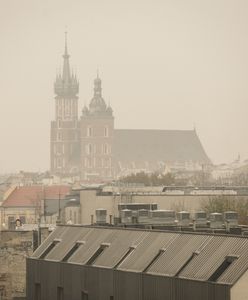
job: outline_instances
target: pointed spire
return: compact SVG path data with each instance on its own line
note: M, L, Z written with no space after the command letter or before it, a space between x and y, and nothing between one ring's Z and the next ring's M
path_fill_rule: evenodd
M65 32L65 51L63 56L64 60L63 69L63 79L65 83L68 83L70 79L70 72L69 57L70 57L68 53L67 46L67 32Z
M64 55L68 55L67 46L67 31L65 31L65 50Z
M79 85L78 81L76 77L75 71L71 70L69 60L70 57L68 53L67 44L67 32L65 32L65 45L63 57L63 68L61 73L61 70L56 78L56 79L54 87L55 93L60 96L65 96L72 95L76 96L79 90Z
M94 97L102 97L101 92L102 92L101 83L101 79L99 77L99 71L97 67L97 76L95 80L94 81Z

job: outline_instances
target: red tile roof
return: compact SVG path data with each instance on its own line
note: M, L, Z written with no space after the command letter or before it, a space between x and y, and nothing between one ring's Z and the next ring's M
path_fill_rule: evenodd
M38 201L45 199L63 199L70 193L71 187L69 186L40 186L36 185L38 186L31 186L17 187L7 198L4 202L3 201L2 207L34 207L36 206Z

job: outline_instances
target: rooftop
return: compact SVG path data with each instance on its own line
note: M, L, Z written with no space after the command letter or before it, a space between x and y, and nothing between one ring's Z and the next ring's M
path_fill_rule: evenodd
M3 203L2 207L33 207L37 206L37 202L43 199L50 199L48 200L57 199L64 199L69 193L72 187L68 186L64 186L56 185L50 186L32 185L34 186L30 186L16 187L13 191L6 199Z
M61 262L82 265L91 265L97 267L133 272L152 274L170 277L175 277L201 281L213 281L217 283L232 285L237 281L248 268L248 239L244 237L205 234L187 233L180 233L160 231L155 231L135 229L110 228L86 226L68 226L63 225L56 228L56 229L32 255L32 259L42 259L55 262Z

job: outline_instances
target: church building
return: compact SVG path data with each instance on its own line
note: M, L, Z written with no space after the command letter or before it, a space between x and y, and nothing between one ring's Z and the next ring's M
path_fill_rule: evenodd
M158 170L162 171L178 169L187 170L200 170L204 165L212 164L205 152L195 130L149 130L127 129L115 129L113 111L111 107L107 105L102 95L102 82L98 75L94 82L94 94L88 106L84 105L80 118L78 115L78 101L79 83L76 75L71 70L69 62L69 57L66 39L63 60L63 69L62 74L58 74L54 83L55 101L55 118L51 123L50 146L50 154L51 172L55 174L80 174L81 180L110 180L119 176L123 176L140 171L151 172Z

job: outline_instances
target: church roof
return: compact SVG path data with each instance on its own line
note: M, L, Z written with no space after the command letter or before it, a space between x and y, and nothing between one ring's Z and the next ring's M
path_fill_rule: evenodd
M136 129L114 129L113 148L113 155L116 161L124 162L128 162L132 161L137 162L145 161L149 162L153 161L154 162L164 161L169 162L183 162L187 161L198 162L202 164L212 164L206 153L197 135L195 130L150 130Z

